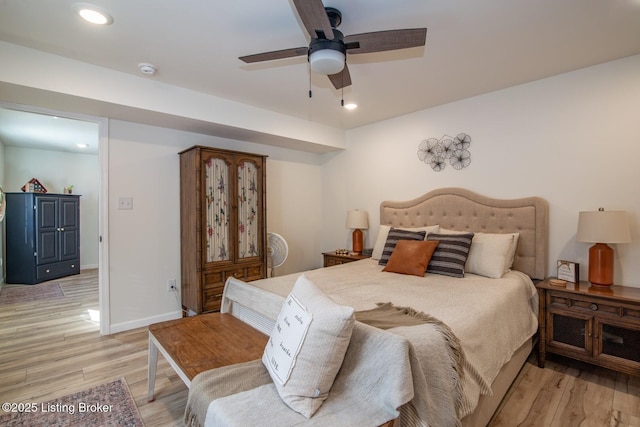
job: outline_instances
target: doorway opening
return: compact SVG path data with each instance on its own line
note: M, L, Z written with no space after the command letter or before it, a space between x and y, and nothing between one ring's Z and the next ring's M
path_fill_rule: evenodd
M2 129L1 139L12 160L31 157L40 157L41 165L46 165L46 170L56 187L47 191L55 193L72 192L80 195L81 239L81 250L87 256L81 256L81 269L98 268L99 313L89 313L95 321L99 315L100 334L106 335L110 334L109 303L108 198L108 131L109 123L107 118L67 112L0 101L0 122ZM94 155L98 161L78 162L78 170L69 171L72 167L65 163L56 168L55 159L82 159ZM14 177L8 176L6 164L8 160L6 154L2 168L5 182L11 186L4 191L20 191L20 186ZM81 148L75 146L82 143L90 146ZM49 155L38 155L38 150ZM91 175L96 173L95 163L97 163L97 176ZM46 177L41 176L40 181L46 181ZM3 260L7 254L1 253ZM35 174L39 171L31 171Z

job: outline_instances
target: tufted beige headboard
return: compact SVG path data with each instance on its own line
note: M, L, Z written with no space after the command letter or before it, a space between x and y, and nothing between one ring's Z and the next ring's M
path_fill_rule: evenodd
M509 200L492 199L464 189L456 188L444 188L435 190L415 199L401 202L393 201L382 202L380 206L380 224L395 227L415 227L438 224L444 228L462 231L493 233L519 233L518 245L514 261L513 268L528 275L533 279L545 279L547 271L548 232L548 204L544 199L533 197Z

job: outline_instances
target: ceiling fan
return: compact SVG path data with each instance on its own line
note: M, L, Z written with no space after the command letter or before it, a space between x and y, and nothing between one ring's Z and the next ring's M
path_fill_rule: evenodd
M252 63L307 55L311 70L318 73L327 75L334 87L340 89L351 85L351 79L346 62L347 51L351 54L360 54L425 46L427 28L404 29L381 31L344 36L337 28L341 24L342 16L340 11L331 7L325 7L321 0L293 0L294 5L311 39L308 47L300 47L267 52L244 56L238 58L246 63Z

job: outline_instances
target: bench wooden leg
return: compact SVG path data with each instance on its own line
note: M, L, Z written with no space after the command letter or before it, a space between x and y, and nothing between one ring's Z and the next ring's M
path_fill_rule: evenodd
M148 367L148 402L154 401L154 396L155 380L157 367L158 353L158 349L155 342L150 333L149 340Z

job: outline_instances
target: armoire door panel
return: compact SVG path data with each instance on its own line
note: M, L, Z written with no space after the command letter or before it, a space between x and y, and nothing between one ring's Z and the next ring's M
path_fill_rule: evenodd
M79 221L78 214L79 216L78 204L77 200L72 199L70 200L61 199L60 202L60 209L59 207L60 214L59 227L62 228L79 227Z
M45 197L37 199L36 211L37 219L37 225L40 230L47 230L56 229L58 226L58 205L57 198Z
M73 229L65 228L65 230L59 232L60 238L60 253L59 251L60 260L68 260L76 258L79 258L79 234L78 229L74 228Z

